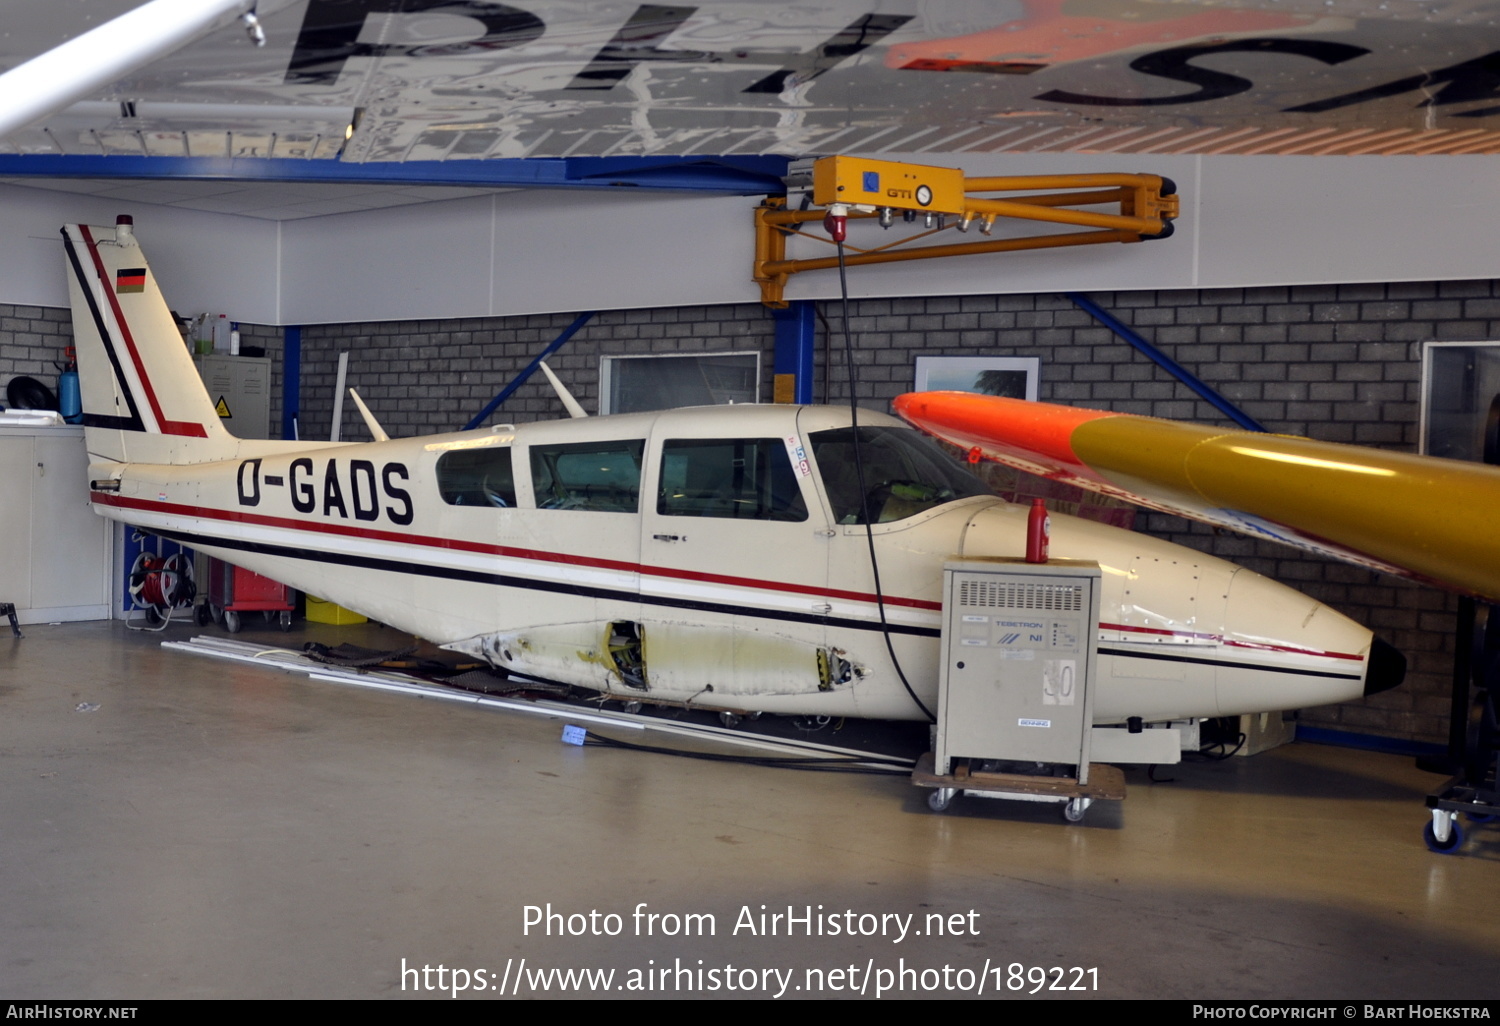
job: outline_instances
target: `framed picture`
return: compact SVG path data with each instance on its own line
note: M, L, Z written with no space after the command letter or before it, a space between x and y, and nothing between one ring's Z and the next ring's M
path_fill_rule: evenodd
M1495 449L1500 439L1500 341L1479 341L1423 342L1422 354L1419 451L1426 455L1473 461L1486 461L1486 449Z
M953 356L918 356L915 363L915 391L945 390L962 391L1036 401L1038 396L1040 358L1035 357Z

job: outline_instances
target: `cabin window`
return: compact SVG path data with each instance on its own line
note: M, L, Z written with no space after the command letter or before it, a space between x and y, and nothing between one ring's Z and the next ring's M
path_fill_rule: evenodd
M436 476L441 496L446 503L454 505L508 508L517 505L510 448L503 446L488 446L480 448L447 450L439 458L436 465Z
M864 485L871 517L878 523L898 521L952 500L990 493L983 483L927 437L907 428L859 427L859 446L864 468ZM853 428L844 428L810 434L814 456L837 524L864 523L858 470L855 465Z
M664 441L657 511L663 515L782 521L806 521L808 514L783 438L753 439L676 439Z
M536 502L538 508L637 513L644 440L607 441L531 446L530 456Z

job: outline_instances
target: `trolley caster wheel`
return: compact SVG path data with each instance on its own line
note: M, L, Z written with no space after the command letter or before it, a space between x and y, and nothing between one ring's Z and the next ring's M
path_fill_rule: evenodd
M633 715L638 714L642 711L643 703L635 700L627 701L622 704L622 711L628 714Z
M762 711L758 710L745 714L745 718L753 722L759 720L762 716Z
M223 611L223 626L231 634L239 633L242 626L241 616L238 612L227 609Z
M927 803L932 811L941 813L948 809L957 790L949 788L936 788L929 792Z
M278 623L280 630L284 633L290 632L292 625L292 613L288 609L280 612L278 619Z
M1471 824L1485 824L1493 822L1500 818L1500 815L1491 813L1471 812L1466 812L1465 816Z
M1064 804L1063 815L1066 821L1072 823L1077 823L1082 821L1088 808L1092 803L1092 799L1084 798L1076 798L1068 801Z
M722 725L727 728L734 728L742 722L742 717L735 713L728 711L720 711L719 716Z
M1443 854L1452 854L1462 845L1465 838L1462 828L1456 818L1451 821L1449 835L1445 841L1439 841L1436 834L1433 823L1429 821L1424 827L1423 836L1425 842L1430 851Z
M224 622L224 612L223 608L209 603L210 615L215 623L222 625Z
M206 602L195 606L194 618L197 625L204 628L214 621L213 611L210 605Z
M152 627L161 626L164 621L164 617L160 607L154 606L147 606L145 610L145 619L147 624Z

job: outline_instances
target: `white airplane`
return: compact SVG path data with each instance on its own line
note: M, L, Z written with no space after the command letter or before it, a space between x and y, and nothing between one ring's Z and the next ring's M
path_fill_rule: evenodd
M882 593L877 597L847 408L780 405L716 407L558 421L367 443L241 440L223 429L126 218L115 229L75 225L64 228L94 508L101 514L174 539L521 676L587 688L621 701L666 703L735 712L922 720L936 704L943 563L953 557L1018 555L1023 551L1027 510L994 497L932 441L892 417L861 411L858 427ZM1052 555L1093 560L1104 568L1094 722L1164 721L1289 709L1352 700L1399 684L1405 659L1359 624L1302 594L1220 559L1149 537L1073 517L1052 515Z

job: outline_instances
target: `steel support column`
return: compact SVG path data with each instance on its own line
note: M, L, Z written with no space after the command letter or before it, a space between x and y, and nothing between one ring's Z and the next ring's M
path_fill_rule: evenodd
M774 385L773 401L777 403L809 404L813 402L813 372L816 334L815 309L812 301L800 300L789 303L785 309L772 309L775 325L775 343L773 369Z

